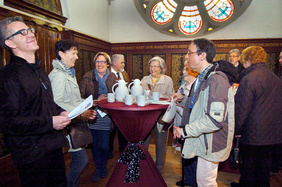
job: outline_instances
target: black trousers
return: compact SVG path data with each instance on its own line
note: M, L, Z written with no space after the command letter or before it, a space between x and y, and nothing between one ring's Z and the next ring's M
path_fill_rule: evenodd
M66 186L66 182L65 165L63 154L61 148L50 153L44 157L30 164L22 165L17 165L20 177L21 182L23 187L62 187Z
M242 158L242 164L240 168L241 175L240 180L240 186L247 187L270 187L270 176L272 157L273 145L263 146L256 146L252 145L240 144L240 151Z

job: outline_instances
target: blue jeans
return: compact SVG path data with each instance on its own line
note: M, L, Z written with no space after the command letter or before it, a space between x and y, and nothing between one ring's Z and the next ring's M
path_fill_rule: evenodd
M107 171L107 167L106 167L108 155L109 146L110 130L100 130L90 129L93 137L93 145L91 149L92 151L93 160L95 164L96 168L96 171L101 172L105 172Z
M74 152L71 152L72 157L69 171L67 175L67 187L77 187L79 183L79 178L82 171L84 169L88 162L88 158L85 149L82 149L82 150Z

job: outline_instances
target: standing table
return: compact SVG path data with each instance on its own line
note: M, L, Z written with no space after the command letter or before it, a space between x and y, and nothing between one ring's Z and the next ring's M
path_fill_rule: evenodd
M119 159L117 164L106 186L113 186L117 187L123 186L158 187L167 186L164 180L158 170L150 154L146 148L143 141L157 121L159 117L166 109L169 105L161 105L157 104L145 105L144 107L140 107L135 104L128 106L121 102L108 103L106 99L98 102L99 107L107 110L112 119L118 127L124 136L129 142L126 148L123 153Z

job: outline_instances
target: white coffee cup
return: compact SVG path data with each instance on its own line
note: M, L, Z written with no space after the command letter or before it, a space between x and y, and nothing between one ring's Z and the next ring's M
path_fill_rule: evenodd
M143 95L138 95L137 98L137 105L140 106L145 106L145 96Z
M160 95L160 93L158 92L153 92L152 97L154 102L155 101L159 101Z
M132 105L133 103L133 99L132 95L125 95L125 104L128 105Z
M107 93L107 100L110 104L111 103L115 102L115 94L113 93Z

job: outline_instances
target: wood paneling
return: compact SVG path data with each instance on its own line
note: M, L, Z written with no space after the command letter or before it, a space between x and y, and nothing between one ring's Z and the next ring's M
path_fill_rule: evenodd
M52 21L59 23L63 25L64 25L67 19L66 17L62 16L62 12L60 0L46 1L47 0L43 1L36 2L29 0L4 0L4 4L10 7L17 8L15 9L21 10L46 19Z
M128 43L121 43L111 44L111 54L117 53L126 54L127 58L128 65L127 70L129 69L129 76L133 78L139 78L147 74L148 69L144 68L144 64L149 61L148 55L152 57L162 53L165 57L167 68L167 72L166 74L172 77L174 84L175 92L179 88L182 77L182 72L184 64L186 54L188 46L192 41L176 41L174 42L150 42ZM217 53L214 60L216 61L221 59L228 60L228 54L230 50L236 48L241 51L249 46L258 45L263 47L268 54L267 61L267 67L272 71L277 74L281 71L281 67L279 65L279 54L282 49L282 38L275 38L273 39L249 39L227 40L212 40L215 44L217 49Z

